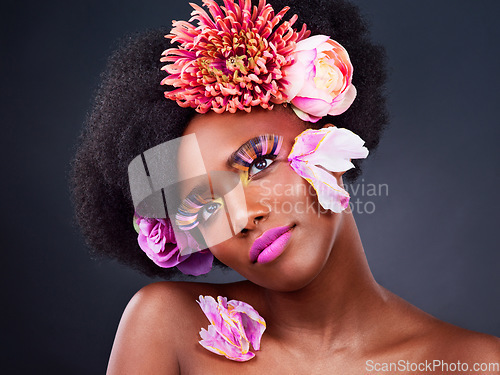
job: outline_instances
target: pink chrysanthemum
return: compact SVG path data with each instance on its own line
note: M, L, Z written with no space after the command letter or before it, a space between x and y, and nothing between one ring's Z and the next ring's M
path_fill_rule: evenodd
M220 7L214 0L203 0L204 5L208 8L210 15L196 4L191 4L194 9L190 21L197 20L197 27L186 21L174 21L172 31L166 37L180 44L178 48L166 49L160 61L168 63L162 69L170 74L160 83L177 87L173 90L165 92L165 97L176 101L180 106L195 108L198 113L205 113L211 109L218 113L226 111L233 113L240 109L250 112L252 106L259 106L272 109L272 103L280 104L288 99L283 93L284 89L289 83L284 75L283 69L293 63L293 52L297 42L310 35L305 23L299 33L291 28L298 18L295 14L289 21L284 21L278 26L289 7L284 7L276 16L271 5L267 4L265 0L260 0L259 5L252 8L251 0L239 0L237 5L233 0L224 0L224 7Z

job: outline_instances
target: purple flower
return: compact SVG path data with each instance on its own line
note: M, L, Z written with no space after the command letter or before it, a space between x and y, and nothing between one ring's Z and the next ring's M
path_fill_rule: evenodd
M177 267L182 273L196 276L207 273L212 269L213 256L208 249L200 251L199 245L189 232L175 231L169 219L140 217L136 214L134 217L134 226L138 234L138 242L140 247L154 263L163 268Z
M226 358L237 361L247 361L256 355L249 351L250 343L255 351L259 350L261 337L266 328L266 324L264 320L252 306L244 302L233 300L227 302L227 298L219 296L216 303L214 298L210 296L203 297L200 294L198 303L209 320L211 324L207 330L201 328L200 335L202 339L199 343L206 349L219 355L224 355Z

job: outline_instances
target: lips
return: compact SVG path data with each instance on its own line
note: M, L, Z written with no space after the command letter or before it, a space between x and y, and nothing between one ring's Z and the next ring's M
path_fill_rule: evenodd
M253 262L265 263L271 261L281 254L290 237L290 233L288 233L295 225L290 226L276 227L266 231L259 237L253 243L249 253L250 261Z

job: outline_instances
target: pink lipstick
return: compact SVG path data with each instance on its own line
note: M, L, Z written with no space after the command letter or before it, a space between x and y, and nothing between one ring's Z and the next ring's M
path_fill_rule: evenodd
M291 226L288 226L272 228L266 231L259 237L255 240L250 250L249 255L251 262L266 263L276 259L284 250L291 236L291 230L295 225Z

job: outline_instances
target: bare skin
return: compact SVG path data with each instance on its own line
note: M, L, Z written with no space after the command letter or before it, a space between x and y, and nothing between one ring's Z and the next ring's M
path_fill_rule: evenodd
M285 111L252 110L250 114L242 113L217 115L211 114L195 117L183 134L196 133L207 170L229 170L224 160L249 138L268 132L284 136L282 155L244 189L248 211L243 230L232 238L210 248L215 257L247 278L244 282L220 285L198 283L162 282L146 286L133 297L123 314L109 361L108 374L322 374L337 373L342 374L397 373L374 368L370 370L367 366L404 360L412 363L439 360L449 363L469 363L469 373L500 374L499 368L487 371L471 371L473 363L500 363L500 339L463 329L438 320L406 302L376 283L370 271L353 215L346 210L342 214L293 212L285 214L262 203L264 180L271 183L286 182L292 187L307 183L284 162L295 137L304 130L306 125L292 114ZM198 344L200 328L208 326L208 321L196 302L199 295L223 296L249 303L265 318L267 325L257 356L247 362L234 362L210 352ZM296 225L286 249L277 259L265 264L254 264L249 259L249 249L255 239L267 229L292 223ZM285 196L274 191L277 202L309 200L312 196ZM338 182L342 187L342 173L335 173ZM436 374L456 373L460 372L440 370ZM433 373L429 371L412 371L412 373ZM411 373L399 370L398 374Z

